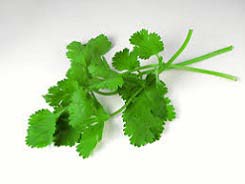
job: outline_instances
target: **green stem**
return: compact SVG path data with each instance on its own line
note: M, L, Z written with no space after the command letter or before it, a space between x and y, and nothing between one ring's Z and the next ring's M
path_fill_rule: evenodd
M153 68L153 70L151 69L152 70L147 70L141 73L142 75L146 75L151 73L155 71ZM163 72L162 69L160 73L159 71L159 74Z
M114 112L110 114L110 117L112 117L118 114L123 111L126 107L126 104L123 105L123 106Z
M217 72L215 71L203 69L197 68L186 66L174 65L172 65L168 68L171 69L183 70L187 71L199 73L211 75L219 77L224 78L235 81L237 81L237 77L229 74Z
M157 65L155 68L155 71L156 83L159 83L160 79L159 78L159 67Z
M93 91L96 93L102 95L109 96L114 95L118 93L118 91L107 92L97 91Z
M137 90L134 94L134 95L131 96L123 106L114 112L110 114L110 117L114 116L118 114L124 110L132 101L144 88L145 87L141 87L141 88Z
M132 72L139 71L145 69L152 68L156 66L157 65L159 64L150 64L148 65L147 65L135 68L136 69L129 71ZM127 72L126 71L126 73L127 73Z
M188 65L202 61L216 56L219 55L220 55L233 50L234 47L233 46L230 46L214 51L201 56L188 60L175 64L178 65L182 65L180 66Z
M158 54L156 54L156 55L158 62L159 63L163 63L163 57Z
M191 28L188 32L188 33L185 40L181 46L177 51L169 60L167 63L167 65L169 65L173 63L176 59L184 50L188 44L191 38L193 31Z
M229 79L235 81L239 80L238 79L237 77L229 74L218 72L210 70L203 69L197 68L186 66L179 65L175 64L173 64L171 65L166 68L159 71L159 73L160 75L163 71L168 70L175 69L180 70L184 70L193 72L206 74L216 76L223 78ZM147 70L141 73L143 74L147 74L151 73L155 71L154 69L150 69L152 70Z
M156 79L156 83L159 83L160 79L159 78L159 74L160 68L163 64L163 57L158 55L156 55L156 56L158 60L158 65L155 66L155 73Z

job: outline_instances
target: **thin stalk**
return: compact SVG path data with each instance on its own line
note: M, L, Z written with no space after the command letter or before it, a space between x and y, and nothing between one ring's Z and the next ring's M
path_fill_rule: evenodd
M169 65L173 63L176 59L184 50L188 44L191 38L193 31L191 28L188 32L187 36L186 37L186 38L181 46L173 56L168 60L167 65Z
M159 63L163 63L163 57L158 54L156 54L157 59Z
M141 88L137 90L134 94L135 95L132 95L126 103L120 108L114 112L110 114L110 117L114 116L118 114L124 110L132 101L144 88L145 87L141 87Z
M123 106L114 112L110 114L110 117L112 117L118 114L123 111L126 107L126 104L123 105Z
M159 55L156 55L158 61L158 65L156 66L155 67L155 73L156 79L156 83L159 83L160 79L159 78L159 72L160 68L163 64L163 57Z
M155 71L156 83L159 83L160 79L159 78L159 67L157 65L155 68Z
M234 47L233 46L230 46L214 51L201 56L188 60L178 63L175 65L179 65L183 66L188 65L195 63L211 58L225 53L228 52L232 51Z
M229 74L218 72L210 70L203 69L197 68L186 66L174 65L172 65L168 68L171 69L183 70L187 71L199 73L210 75L211 75L227 79L235 81L237 81L237 77Z
M140 74L145 75L149 74L155 71L154 69L152 69L144 71ZM159 73L159 74L163 72L162 69Z
M144 69L156 67L155 66L159 64L148 64L150 65L146 65L139 67L135 68L134 70L130 70L130 72L132 72L139 71ZM125 73L125 72L124 71L124 73ZM126 71L126 73L127 73L127 72Z
M93 91L96 93L101 95L108 96L114 95L118 93L118 91L107 92L97 91Z

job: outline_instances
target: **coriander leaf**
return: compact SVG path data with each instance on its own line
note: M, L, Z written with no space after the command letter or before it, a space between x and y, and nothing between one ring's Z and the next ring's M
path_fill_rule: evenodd
M77 87L78 86L76 82L71 80L65 79L63 80L58 82L56 86L50 87L47 94L43 96L47 103L52 106L56 108L62 106L60 107L64 107L66 106L70 103L71 99L71 96L73 92Z
M85 129L82 133L80 142L77 146L77 151L80 153L78 154L84 158L87 158L92 152L98 143L99 142L101 141L102 137L102 136L104 125L103 121L98 123L90 126Z
M46 109L43 109L36 112L32 115L30 116L29 123L28 132L27 130L26 144L31 147L37 147L39 148L44 147L52 143L53 139L53 135L55 132L55 126L57 118L57 114L53 114L53 113Z
M86 46L88 50L88 51L90 54L91 55L101 56L105 54L111 49L112 45L108 38L108 37L103 34L101 34L95 38L90 39Z
M166 120L171 121L176 118L176 114L174 106L172 104L170 99L166 97L164 99L166 105L166 109L167 113Z
M164 87L155 85L162 85L162 83L157 84L153 81L151 85L146 86L142 91L134 100L131 104L127 106L125 111L123 113L123 121L125 122L124 127L124 133L130 137L130 141L132 145L138 146L142 146L148 143L151 143L159 139L164 128L166 116L167 115L166 106L163 95L164 96L166 91L163 91Z
M71 59L71 66L66 75L68 77L67 78L78 81L82 86L87 86L88 84L87 82L90 76L89 77L88 70L88 66L92 61L94 57L100 57L110 50L111 48L111 43L108 38L104 35L101 34L95 38L92 38L92 39L88 41L88 43L83 45L79 42L74 41L67 46L68 51L67 52L67 57Z
M68 58L73 62L79 63L83 65L86 65L86 60L85 55L86 49L85 51L85 46L80 43L81 42L74 41L72 42L71 43L67 45L67 52L66 54L67 58Z
M58 119L56 125L56 130L54 136L54 141L56 146L72 146L79 141L80 137L80 132L78 129L74 128L70 125L69 124L69 114L67 113L63 113Z
M95 114L95 118L94 118L96 122L103 122L109 119L110 118L110 114L109 114L105 111L103 107L97 100L93 95L94 104L95 110L96 108Z
M83 65L79 63L71 63L71 67L70 68L66 74L67 78L73 80L73 81L77 81L80 85L85 86L87 86L87 82L89 78L89 76L88 72L87 67L86 67Z
M108 38L105 35L101 34L96 37L89 40L88 43L84 44L84 45L81 43L77 41L74 41L67 45L67 52L66 54L69 59L74 63L79 63L83 66L89 65L92 58L96 56L101 56L105 54L111 49L112 45Z
M164 48L163 43L161 40L161 38L158 34L154 33L147 33L149 32L145 29L142 29L142 30L133 34L130 39L130 42L133 46L134 44L134 49L138 54L141 59L147 59L153 55L157 54L162 51L163 51Z
M88 69L93 78L90 82L91 83L90 88L93 89L109 89L113 91L118 89L118 87L122 86L123 82L121 75L110 69L110 68L105 59L106 58L100 59L102 58L94 58L93 62L89 65Z
M117 52L113 58L112 57L113 62L112 64L114 68L121 71L124 70L132 70L139 66L139 62L137 58L137 53L135 52L129 52L129 49L125 48L123 51Z
M123 75L123 82L124 80L123 86L118 89L119 94L123 99L127 101L137 90L145 86L145 81L139 78L138 75L130 73L127 73Z
M72 94L71 98L71 102L68 107L69 117L69 124L73 127L79 129L77 130L81 130L85 128L95 121L104 121L108 119L109 117L108 113L106 113L101 105L96 99L96 98L92 96L81 87L80 87Z
M81 87L74 91L74 92L71 97L71 102L69 106L68 105L69 119L69 123L72 127L80 129L87 126L86 121L87 120L94 114L95 109L93 100L91 98L87 92Z

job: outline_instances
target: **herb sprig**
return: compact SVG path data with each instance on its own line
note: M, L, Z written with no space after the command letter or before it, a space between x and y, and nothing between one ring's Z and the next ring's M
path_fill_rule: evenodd
M166 122L171 121L176 117L175 109L167 95L168 90L165 84L158 76L162 73L171 70L181 70L211 75L235 81L238 79L232 75L215 71L192 67L189 65L223 54L232 50L234 46L229 46L203 55L195 58L174 64L175 61L184 50L190 41L193 31L189 30L186 39L174 55L168 61L163 58L162 52L164 49L164 45L159 35L155 33L150 33L145 28L133 34L130 38L130 42L133 46L133 49L126 48L116 53L112 59L112 64L115 70L111 69L104 56L107 52L111 49L112 45L107 36L102 34L94 38L90 39L87 43L83 43L76 41L71 42L67 47L67 55L71 63L65 79L60 81L54 86L49 88L48 93L43 96L46 101L54 110L43 109L39 110L30 116L29 121L29 125L26 140L26 144L31 147L35 147L39 148L47 146L53 143L57 146L75 146L80 156L84 158L90 156L95 147L102 139L104 125L111 117L122 113L124 124L124 134L128 136L131 144L138 146L142 146L160 139L162 133ZM107 96L119 94L126 103L117 110L111 113L107 112L96 98L95 93L99 95L105 95ZM140 65L141 61L155 56L157 64Z

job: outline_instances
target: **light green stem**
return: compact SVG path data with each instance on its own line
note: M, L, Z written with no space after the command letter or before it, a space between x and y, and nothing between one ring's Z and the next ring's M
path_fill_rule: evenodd
M217 72L215 71L203 69L186 66L176 65L172 65L168 68L171 69L183 70L187 71L199 73L211 75L219 77L224 78L235 81L237 81L237 77L229 74Z
M175 64L178 65L182 65L180 66L188 65L202 61L216 56L219 55L220 55L233 50L234 47L233 46L230 46L214 51L201 56L188 60Z
M191 38L193 31L191 28L188 32L188 33L185 40L181 46L177 51L169 60L166 64L169 65L173 63L176 59L184 50L188 44Z
M123 106L114 112L110 114L110 117L114 116L119 113L123 111L132 101L144 88L145 87L141 87L141 88L137 90L134 94L134 95L131 96Z
M133 72L145 69L152 68L158 65L159 64L148 64L150 65L145 65L140 67L134 68L136 69L129 71L132 72ZM128 73L126 72L125 72L123 73Z
M95 93L103 95L108 96L114 95L118 93L117 89L116 91L109 92L95 91L94 90Z

